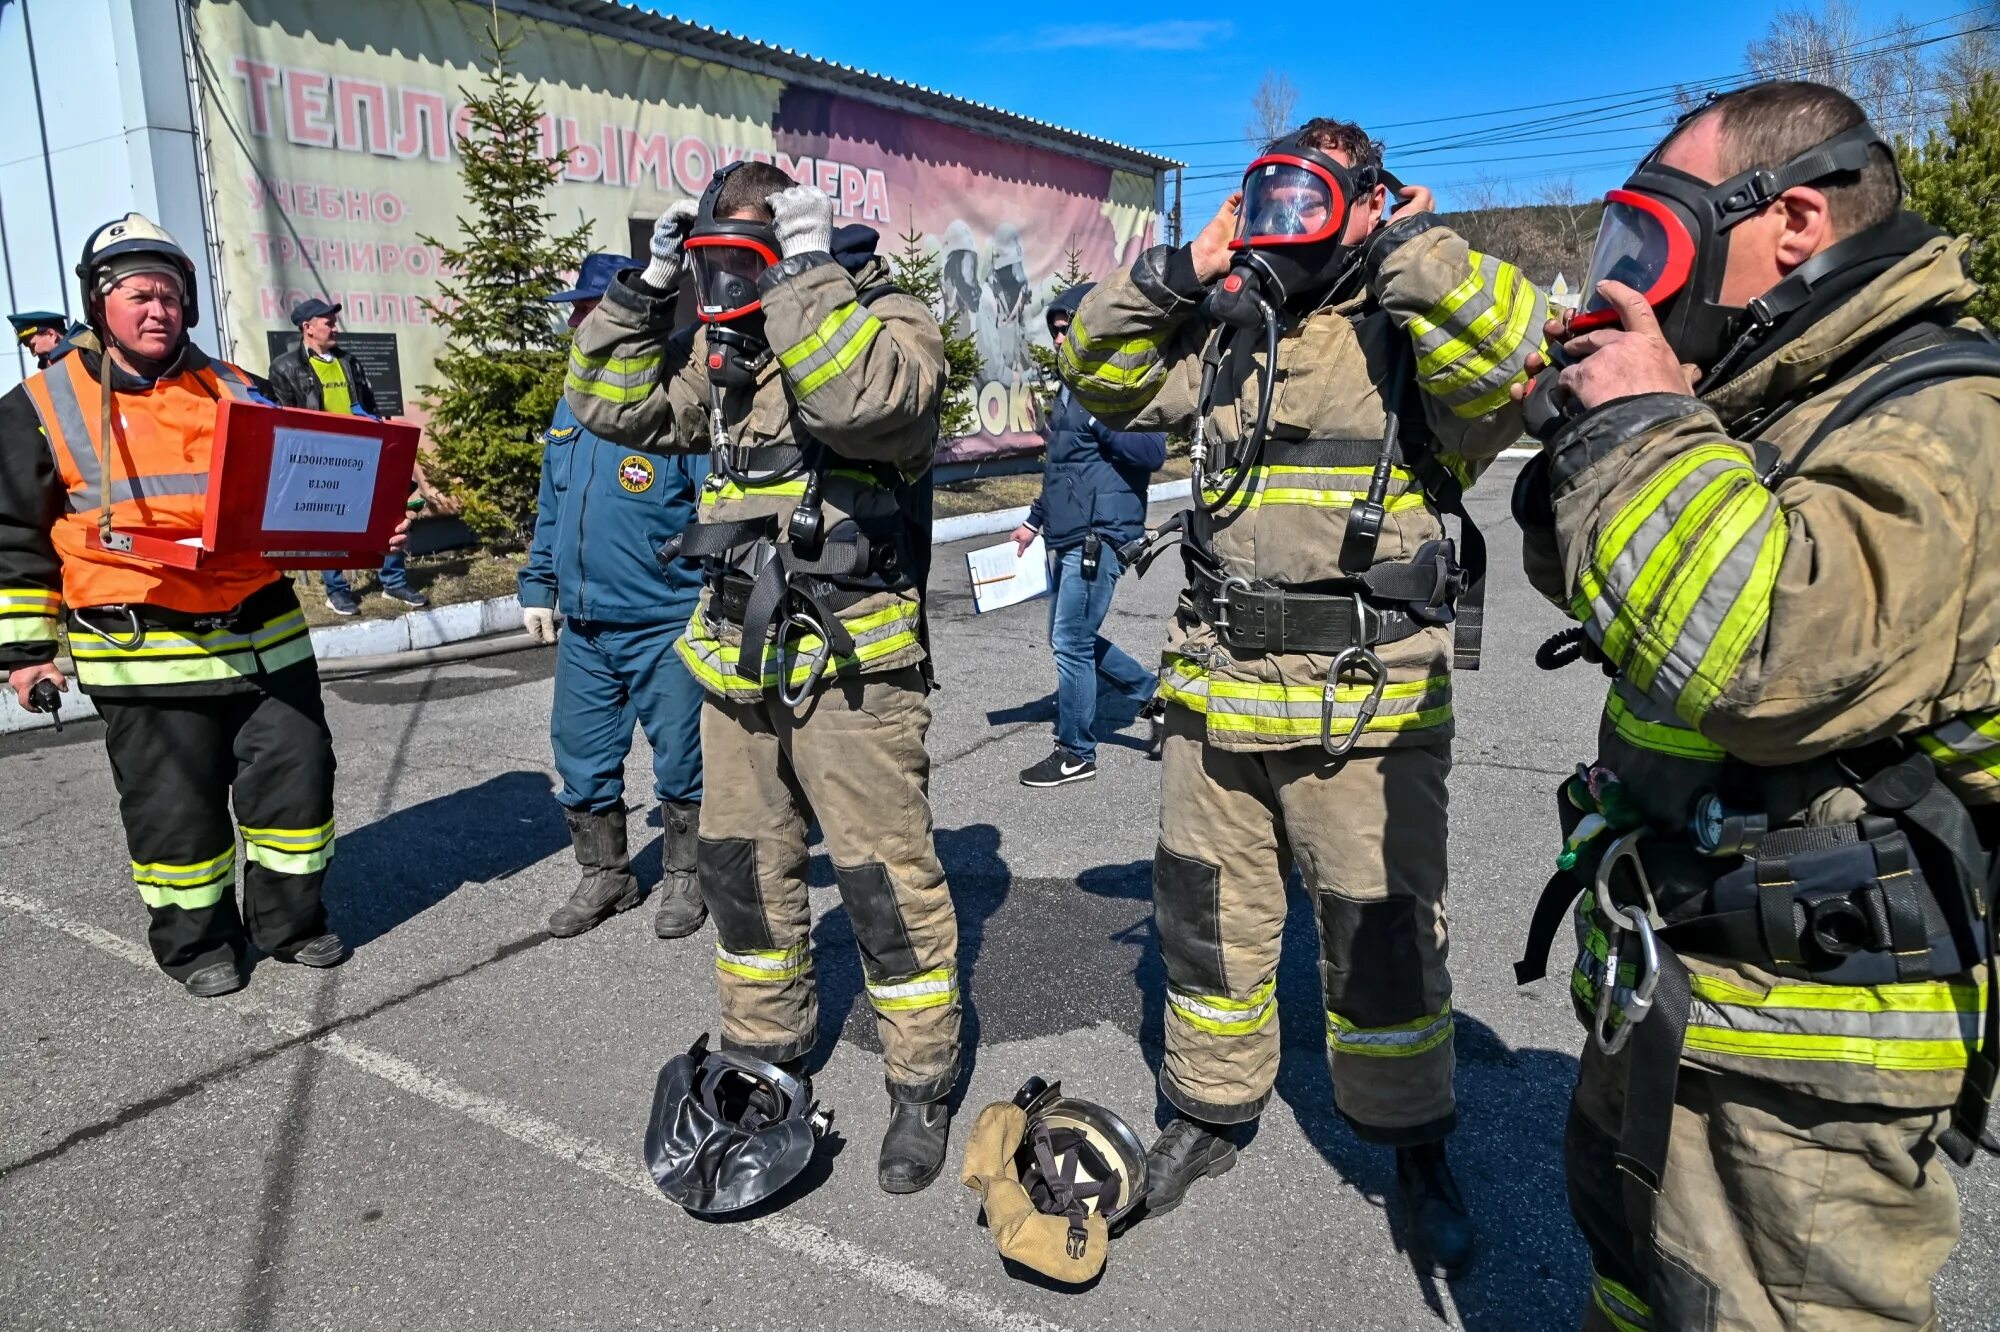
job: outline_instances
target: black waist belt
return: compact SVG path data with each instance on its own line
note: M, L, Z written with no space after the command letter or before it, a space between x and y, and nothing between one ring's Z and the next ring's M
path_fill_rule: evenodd
M1406 612L1377 605L1358 584L1350 594L1330 594L1293 591L1278 587L1259 587L1195 564L1191 565L1188 601L1199 618L1214 628L1223 643L1239 652L1270 654L1291 652L1334 653L1399 641L1417 633L1426 625Z
M711 610L719 618L738 628L742 629L756 581L751 576L731 571L712 577L709 583L712 590ZM868 591L840 588L820 580L809 580L819 585L809 589L815 603L837 614L848 610L875 593Z

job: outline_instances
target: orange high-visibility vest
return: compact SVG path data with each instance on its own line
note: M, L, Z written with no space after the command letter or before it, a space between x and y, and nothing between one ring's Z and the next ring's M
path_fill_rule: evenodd
M177 539L202 532L218 404L223 398L251 399L250 378L236 366L212 360L161 379L142 392L117 391L112 400L111 441L100 440L102 386L89 373L80 349L24 382L68 495L67 509L55 522L51 536L62 566L64 602L72 608L148 604L191 613L226 611L281 576L250 555L214 558L198 570L172 569L90 544L107 501L114 528ZM111 373L108 356L99 362L103 373Z

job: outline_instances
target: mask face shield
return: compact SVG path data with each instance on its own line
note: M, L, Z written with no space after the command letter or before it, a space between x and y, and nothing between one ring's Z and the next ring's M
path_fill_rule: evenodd
M703 323L727 323L759 311L762 305L757 281L765 271L779 261L775 249L762 236L744 233L769 231L755 224L742 225L744 231L734 234L725 232L691 235L685 243L696 284L697 316Z
M1588 300L1568 325L1575 334L1618 324L1618 313L1597 290L1599 282L1615 281L1634 289L1657 311L1686 286L1693 268L1696 247L1690 229L1677 210L1661 198L1629 189L1610 190L1584 288Z
M1316 244L1338 238L1344 228L1350 197L1338 164L1292 153L1269 154L1252 163L1244 178L1238 230L1229 247L1234 250Z

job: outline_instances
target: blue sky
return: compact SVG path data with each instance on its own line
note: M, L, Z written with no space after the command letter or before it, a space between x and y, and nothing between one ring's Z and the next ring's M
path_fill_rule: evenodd
M1666 112L1654 103L1552 129L1561 105L1469 120L1477 113L1576 99L1601 103L1623 92L1727 77L1741 70L1744 44L1763 32L1779 4L1688 0L1674 6L1626 1L1566 6L1534 7L1386 2L1332 7L1271 5L1119 12L1076 7L856 0L639 0L662 12L1159 152L1188 163L1185 209L1192 223L1213 210L1248 157L1242 134L1252 95L1267 69L1285 73L1300 90L1299 112L1354 118L1389 143L1390 168L1437 188L1445 207L1461 201L1483 174L1531 194L1568 175L1584 196L1611 188L1664 127ZM1857 0L1863 30L1880 31L1901 15L1920 25L1968 11L1974 0ZM1514 142L1452 147L1453 139L1511 123ZM1924 37L1955 31L1956 21L1925 28Z

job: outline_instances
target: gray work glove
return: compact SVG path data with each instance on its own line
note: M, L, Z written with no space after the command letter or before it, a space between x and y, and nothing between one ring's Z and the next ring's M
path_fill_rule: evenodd
M833 201L826 193L811 185L797 185L767 196L773 215L773 224L783 258L818 252L830 252L832 230Z
M541 645L552 645L557 641L559 621L555 611L549 608L535 607L523 607L523 627L533 640Z
M650 261L642 274L642 281L655 288L665 290L674 287L682 262L684 241L691 230L698 212L698 202L691 199L683 199L672 205L656 222L650 243Z

